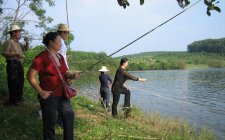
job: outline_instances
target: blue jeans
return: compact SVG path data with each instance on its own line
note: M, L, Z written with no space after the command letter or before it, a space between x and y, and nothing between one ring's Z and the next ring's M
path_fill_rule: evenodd
M110 100L111 92L109 88L105 87L101 87L100 90L101 98L103 99L103 103L104 101L109 112L110 104Z
M62 117L63 126L64 134L64 140L73 140L73 128L74 116L74 112L70 103L70 100L63 97L54 96L50 96L49 98L43 100L42 98L40 101L40 103L42 112L43 122L43 126L44 140L55 140L55 127L57 120L57 111L61 113Z

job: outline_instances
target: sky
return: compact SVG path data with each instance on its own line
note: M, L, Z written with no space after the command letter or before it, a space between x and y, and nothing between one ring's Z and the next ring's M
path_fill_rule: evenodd
M106 52L108 55L116 51L150 30L182 11L183 9L179 7L176 0L145 0L145 4L140 7L139 0L129 0L130 6L124 9L117 4L117 0L67 0L68 4L69 25L75 38L75 40L70 45L73 50L77 51L100 52ZM225 0L220 0L219 6L223 12L219 13L214 11L210 17L206 13L206 7L202 1L190 9L146 36L132 45L113 56L118 56L143 52L162 51L187 51L187 45L195 41L206 39L216 39L225 37ZM66 12L66 7L65 0L56 0L55 7L50 7L44 6L47 11L46 14L54 19L53 25L60 23L67 23ZM192 5L196 0L190 0ZM32 30L33 32L38 33L39 31Z

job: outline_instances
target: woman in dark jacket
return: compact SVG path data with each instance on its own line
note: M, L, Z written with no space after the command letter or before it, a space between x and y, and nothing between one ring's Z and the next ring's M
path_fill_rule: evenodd
M106 102L105 103L107 109L107 112L110 112L110 100L111 92L109 86L109 82L110 84L112 83L112 79L110 77L106 72L109 71L106 66L102 66L102 67L99 71L101 72L99 76L99 80L101 84L100 91L102 102L102 103Z
M128 59L126 58L122 58L120 62L120 65L116 72L114 80L112 87L113 99L112 110L112 114L115 118L117 115L117 106L120 98L120 94L125 94L124 108L126 108L126 115L128 115L130 111L130 90L125 87L124 85L125 81L129 79L135 81L146 81L146 79L142 78L138 78L131 75L126 71L126 69L128 65Z

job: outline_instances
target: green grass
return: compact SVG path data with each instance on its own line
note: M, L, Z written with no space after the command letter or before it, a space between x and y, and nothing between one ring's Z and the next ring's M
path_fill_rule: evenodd
M146 139L153 139L176 140L211 140L215 139L215 138L211 131L207 129L203 129L199 132L185 121L173 118L164 118L157 114L145 114L136 108L132 108L132 113L130 118L125 118L122 110L119 110L119 118L114 118L105 112L104 108L98 102L91 100L86 97L82 96L73 97L72 102L76 116L75 121L75 138L81 140L85 140L94 139L98 140L103 139L123 140ZM1 112L0 117L1 122L0 125L0 139L9 140L38 140L42 139L42 121L38 117L37 111L40 109L39 104L37 100L31 99L25 102L22 106L18 107L11 107L4 104L5 100L1 96L0 108ZM62 139L62 129L56 126L56 133L57 139Z

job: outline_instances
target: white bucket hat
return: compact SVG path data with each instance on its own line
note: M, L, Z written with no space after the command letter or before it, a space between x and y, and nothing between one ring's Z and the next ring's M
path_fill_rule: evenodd
M69 25L64 24L60 24L58 27L57 31L61 31L70 32L71 31L68 26Z
M9 31L7 32L9 33L13 31L20 30L21 31L25 31L16 24L12 24L10 27Z
M102 68L98 71L102 72L105 72L109 71L106 66L102 66Z

